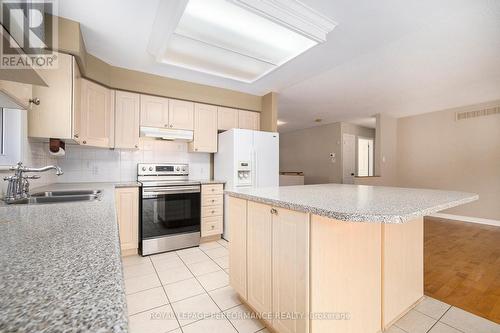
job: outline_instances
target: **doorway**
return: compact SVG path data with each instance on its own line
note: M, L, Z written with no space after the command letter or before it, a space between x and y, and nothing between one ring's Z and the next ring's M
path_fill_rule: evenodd
M358 149L357 176L373 176L374 160L374 141L372 138L368 138L358 137L358 143L357 141Z

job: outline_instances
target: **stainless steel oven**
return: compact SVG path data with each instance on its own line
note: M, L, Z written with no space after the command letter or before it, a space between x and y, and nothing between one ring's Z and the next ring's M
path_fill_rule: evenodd
M141 214L140 219L140 249L143 256L161 252L170 251L199 245L200 237L201 205L201 187L199 183L188 181L188 166L184 164L139 164L138 169L139 180L142 184L140 205Z

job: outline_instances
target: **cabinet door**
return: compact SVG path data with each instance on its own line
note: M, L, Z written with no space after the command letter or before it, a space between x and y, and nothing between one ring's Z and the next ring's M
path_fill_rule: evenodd
M85 79L81 79L81 106L79 110L75 115L79 117L79 122L74 122L79 124L79 133L75 131L75 136L79 140L79 144L98 147L114 147L114 91Z
M273 277L272 286L273 312L277 314L282 313L302 315L306 317L296 317L299 319L287 319L276 316L273 320L273 328L277 331L283 333L308 333L309 277L309 214L275 207L276 213L272 215L272 267Z
M139 147L139 105L140 99L138 94L121 91L115 91L115 148L130 148L135 149Z
M199 152L217 152L217 107L209 105L195 103L194 124L194 139L189 145L190 151Z
M17 82L11 81L0 80L0 93L7 95L8 99L2 101L2 106L8 108L13 108L17 109L19 108L27 110L31 110L30 100L32 97L32 84L25 84Z
M138 204L139 196L137 187L131 188L117 188L115 191L115 203L117 220L119 228L120 242L121 250L124 251L137 250L138 246L138 233L139 217Z
M193 130L194 124L194 103L186 101L178 100L169 100L169 128L188 130Z
M257 312L264 313L270 313L272 309L272 223L271 206L264 204L248 201L247 238L247 263L248 291L248 302ZM235 241L230 238L230 243Z
M144 95L140 95L140 126L159 127L168 127L169 101L167 98L163 98L154 96Z
M239 110L223 107L218 107L218 130L228 130L234 128L238 128L238 116Z
M73 139L73 115L74 83L76 74L74 58L70 55L61 53L57 53L58 59L58 68L42 69L38 71L40 75L48 87L33 85L33 98L37 98L41 101L39 105L31 105L32 112L28 112L28 136L32 137L49 138Z
M230 284L241 297L246 300L247 298L247 201L239 198L229 197L228 200L228 207L226 224L229 224L229 265L230 269L229 273L230 277Z
M260 114L257 112L241 110L239 110L238 113L238 127L243 129L260 130Z

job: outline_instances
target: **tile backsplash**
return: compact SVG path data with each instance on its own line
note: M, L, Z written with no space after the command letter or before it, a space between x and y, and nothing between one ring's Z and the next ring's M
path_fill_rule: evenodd
M55 178L55 182L96 182L133 181L137 178L137 163L159 163L163 162L188 163L190 167L190 177L194 179L210 179L210 153L189 153L187 143L148 139L141 139L140 149L136 150L95 148L76 145L66 145L66 156L54 158L48 154L48 143L30 143L36 155L40 150L46 154L47 158L54 159L54 163L63 168L64 174Z

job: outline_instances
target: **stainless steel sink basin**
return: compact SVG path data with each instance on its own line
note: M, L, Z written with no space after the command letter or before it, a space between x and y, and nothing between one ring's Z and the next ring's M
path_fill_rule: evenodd
M66 190L64 191L51 191L39 192L32 194L29 198L23 199L14 204L33 204L56 203L68 202L83 201L92 201L101 199L102 191L100 190Z
M60 191L51 191L39 192L31 194L31 197L51 197L70 196L99 195L103 192L100 190L62 190Z

